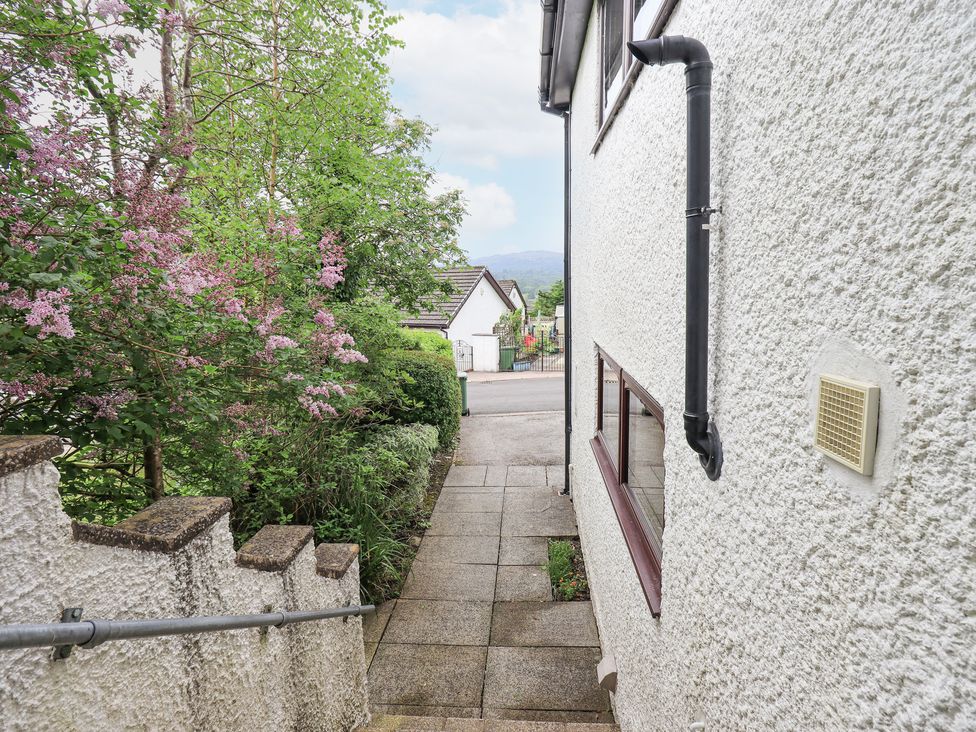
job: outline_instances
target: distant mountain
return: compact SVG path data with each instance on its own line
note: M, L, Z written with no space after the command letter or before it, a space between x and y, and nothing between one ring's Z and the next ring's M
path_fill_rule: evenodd
M561 252L543 251L528 251L488 256L472 259L472 264L485 265L497 279L515 279L527 301L532 302L538 290L547 288L563 277L563 256Z

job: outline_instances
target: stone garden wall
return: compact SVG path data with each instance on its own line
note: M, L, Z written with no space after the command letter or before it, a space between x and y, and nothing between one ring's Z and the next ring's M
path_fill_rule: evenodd
M45 438L0 438L0 623L56 623L65 607L83 607L83 619L142 619L320 609L359 603L358 548L354 545L313 545L310 527L266 526L235 555L229 524L230 499L205 497L170 497L113 527L73 523L62 510L58 490L59 474L49 459L61 452L58 439ZM75 648L68 659L54 660L51 648L0 651L0 719L7 730L116 730L123 729L210 730L350 730L368 718L361 619L317 621L274 628L110 642L91 649Z

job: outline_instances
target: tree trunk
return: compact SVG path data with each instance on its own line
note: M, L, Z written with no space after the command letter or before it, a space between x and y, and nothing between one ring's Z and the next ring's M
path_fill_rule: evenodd
M144 475L153 502L157 501L164 497L165 493L163 478L162 450L160 441L158 436L151 438L147 438L144 448L143 461Z

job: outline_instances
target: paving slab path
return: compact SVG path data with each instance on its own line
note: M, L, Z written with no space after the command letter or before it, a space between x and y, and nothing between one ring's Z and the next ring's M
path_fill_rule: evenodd
M568 723L613 722L608 695L597 683L596 666L602 653L590 602L555 602L545 566L550 538L576 538L575 512L568 498L559 494L563 484L562 456L550 444L561 443L562 413L507 416L503 423L496 416L466 418L457 459L474 453L483 457L480 463L459 462L451 467L400 598L383 604L365 626L371 708L376 714ZM490 455L482 445L465 444L502 428L507 435L491 440L496 448ZM523 450L545 444L542 454L525 455Z

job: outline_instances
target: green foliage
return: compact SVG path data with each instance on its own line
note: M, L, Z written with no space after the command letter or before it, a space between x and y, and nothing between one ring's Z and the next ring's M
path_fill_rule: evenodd
M513 340L519 338L522 334L524 314L522 308L518 308L514 311L501 315L495 327L500 331L500 336Z
M461 394L455 363L450 359L439 354L422 351L409 351L403 350L390 355L394 367L406 376L401 386L407 400L394 411L395 418L402 422L421 422L437 427L440 445L445 447L451 443L460 428Z
M588 590L585 574L576 568L577 551L571 542L562 540L551 540L549 544L549 560L547 564L547 569L552 585L557 596L564 600L571 601Z
M403 328L401 332L406 343L405 347L409 349L437 353L448 358L453 359L453 349L450 341L449 341L438 332L419 329Z
M545 316L554 316L556 305L564 304L565 299L564 284L562 280L558 280L550 288L539 291L532 307L533 313L538 312Z
M429 484L429 470L437 443L437 430L429 425L387 425L369 430L338 429L330 433L307 433L288 445L282 455L271 442L249 445L246 473L253 481L230 480L219 492L234 499L233 528L239 544L267 523L296 523L313 525L316 542L357 543L361 548L361 580L366 597L379 601L400 579L400 569L408 551L403 542L418 518Z
M431 264L448 266L462 257L455 240L463 211L457 191L430 196L431 171L424 159L431 131L421 120L406 120L392 104L386 56L397 43L389 30L395 21L378 0L228 0L224 2L129 0L112 11L78 0L50 3L14 0L0 8L0 258L0 419L7 433L55 433L71 443L59 464L65 508L78 519L115 523L165 493L231 496L235 537L241 542L267 523L309 523L320 541L354 541L362 546L362 576L368 597L379 597L396 579L407 550L403 542L426 489L435 433L447 445L459 429L460 393L452 361L424 350L433 344L408 339L398 326L401 311L442 290ZM130 70L137 47L157 43L160 86L133 93L117 82Z

